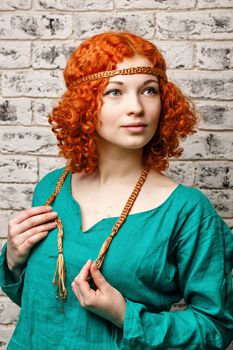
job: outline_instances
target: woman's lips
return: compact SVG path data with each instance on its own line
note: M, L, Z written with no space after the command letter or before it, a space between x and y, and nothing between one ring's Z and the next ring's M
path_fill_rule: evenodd
M127 125L123 125L122 127L126 130L130 132L132 132L137 133L135 132L140 132L144 131L147 126L146 124L131 124Z

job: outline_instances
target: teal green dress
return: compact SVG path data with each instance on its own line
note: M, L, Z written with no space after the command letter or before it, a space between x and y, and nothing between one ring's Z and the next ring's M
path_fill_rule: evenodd
M126 310L123 329L118 328L110 322L81 307L71 288L72 281L89 258L95 259L103 242L110 233L117 217L103 219L84 232L81 229L81 217L79 204L73 198L71 192L71 174L69 174L53 206L61 218L64 228L64 252L67 278L66 283L68 295L62 313L60 300L56 300L56 288L52 283L57 257L57 229L52 230L46 238L34 247L19 282L15 283L6 265L4 247L0 262L0 284L4 292L17 304L21 306L21 310L16 328L8 346L7 350L126 350L173 349L199 350L225 349L233 338L233 297L231 271L233 263L233 235L208 200L199 190L179 185L163 204L151 210L129 215L126 221L114 239L104 260L102 272L109 283L122 293L126 301ZM50 173L41 180L34 191L33 206L43 205L53 191L63 168ZM185 299L187 306L185 310L173 312L169 311L173 303L178 302L181 298Z

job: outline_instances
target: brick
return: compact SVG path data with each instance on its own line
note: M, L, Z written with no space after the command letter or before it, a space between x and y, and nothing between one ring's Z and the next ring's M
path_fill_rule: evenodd
M62 72L57 70L55 71L24 71L16 72L11 71L3 73L2 82L2 95L5 97L16 97L20 96L37 97L57 97L61 95L64 90L64 84Z
M0 239L0 253L2 251L2 247L3 247L7 240L5 239Z
M202 189L202 191L209 199L214 206L221 217L226 218L232 218L233 214L233 200L232 202L233 191L231 190L213 190Z
M49 114L51 113L54 106L56 105L57 101L58 100L50 99L41 99L33 101L33 116L34 122L38 125L42 125L49 126L48 119Z
M224 220L227 225L229 226L232 231L233 234L233 219L227 218L224 219Z
M0 238L2 238L6 239L8 234L8 225L9 219L16 215L17 213L16 211L10 210L0 210L0 220L1 224L0 233Z
M2 250L2 248L7 241L6 239L0 239L0 253Z
M31 207L32 200L32 196L35 185L29 184L1 184L0 182L0 209L11 210L23 210L27 208Z
M4 297L0 299L0 323L5 324L16 324L17 321L20 308L15 304L14 304L8 299Z
M201 129L212 129L216 130L233 129L233 117L232 119L233 111L233 105L228 102L229 103L219 102L199 102L195 105L197 105L198 112L200 113L200 119L198 124L198 128Z
M147 10L152 9L187 9L194 8L195 6L195 0L185 0L181 1L175 0L162 0L164 1L158 0L143 0L145 1L137 0L117 0L115 3L116 9L134 9L132 10L139 9Z
M80 11L109 10L113 10L113 0L83 0L79 1L75 0L71 0L67 1L63 0L39 0L41 1L36 1L34 8L39 10L42 9L50 10L51 9L67 11Z
M0 350L6 350L7 345L13 333L15 327L13 326L10 327L8 326L1 325L0 340Z
M39 157L39 179L40 179L46 175L48 173L56 169L64 167L66 163L66 161L64 158L58 157L48 158L50 157Z
M23 98L21 99L0 99L0 125L17 125L21 124L26 125L30 125L32 120L32 118L31 101L27 99Z
M217 162L204 162L206 161L198 163L197 164L196 178L195 182L198 187L203 188L210 188L229 189L227 188L233 189L233 163L229 162L215 161Z
M2 69L23 68L28 68L30 65L30 54L31 46L30 42L9 42L3 41L5 42L0 42L0 68Z
M222 70L232 69L233 67L233 44L229 43L197 43L196 46L196 63L197 67L201 69Z
M233 33L232 29L233 25L233 17L231 13L227 12L212 12L192 11L187 12L157 12L156 31L158 39L187 39L212 39L210 40L222 39L224 40L233 38Z
M232 101L233 81L233 72L213 72L199 71L186 71L178 71L169 72L169 75L172 81L173 81L183 90L185 94L192 98L226 100Z
M228 346L226 350L233 350L233 341L230 346L229 344L229 348Z
M84 39L96 34L100 32L109 31L126 31L133 32L142 36L148 39L153 38L154 34L154 15L151 13L123 13L119 12L115 13L82 13L74 16L74 22L75 34L78 39Z
M6 1L0 1L0 9L1 11L16 10L23 10L30 9L31 5L31 0L8 0Z
M197 7L200 8L231 8L233 7L232 2L232 0L198 0Z
M6 14L0 18L0 38L3 39L65 39L71 35L72 31L72 16L69 14L37 14L33 15L27 14Z
M9 153L13 153L17 154L21 153L34 154L56 155L57 153L56 142L55 137L52 132L49 128L41 127L25 128L19 127L16 129L13 127L8 127L7 129L3 128L0 131L0 148L3 154Z
M179 183L192 187L194 182L195 164L192 162L172 161L171 160L169 164L169 168L166 172L166 175L176 182Z
M216 132L198 131L197 133L188 137L185 141L181 142L181 146L185 149L181 157L182 160L202 159L206 160L210 159L221 160L232 160L233 158L232 150L233 142L233 132Z
M189 69L193 68L193 44L189 42L179 42L179 44L176 43L178 42L172 42L154 41L152 40L159 49L164 56L167 64L168 69L173 69L182 68Z
M37 162L36 158L27 157L23 156L11 156L7 155L9 156L0 156L0 164L1 182L14 182L18 183L22 182L27 183L35 182L38 180L37 171Z
M73 51L74 51L75 47L74 43L68 42L65 43L43 42L39 43L33 44L32 60L32 67L36 69L41 68L49 69L58 68L64 68L66 64L68 59Z

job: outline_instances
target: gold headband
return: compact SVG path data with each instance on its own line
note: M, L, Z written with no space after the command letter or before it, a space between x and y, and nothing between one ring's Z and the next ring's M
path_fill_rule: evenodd
M76 85L83 82L96 80L97 79L105 78L109 78L113 76L120 75L142 74L150 74L161 77L162 78L166 81L167 81L167 76L165 71L161 69L153 67L149 67L145 66L146 67L134 67L121 69L105 71L100 72L96 73L86 76L84 76L76 80L72 83L72 85Z

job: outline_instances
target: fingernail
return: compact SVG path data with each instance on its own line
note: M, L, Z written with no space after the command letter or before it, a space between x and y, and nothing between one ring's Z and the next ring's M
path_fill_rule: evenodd
M92 267L94 267L94 269L98 270L98 268L96 263L95 260L92 264Z

